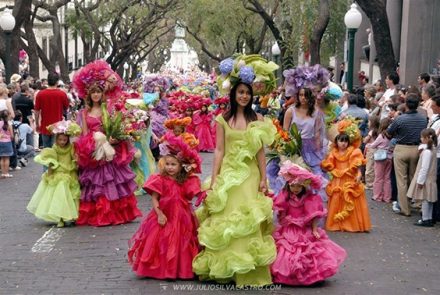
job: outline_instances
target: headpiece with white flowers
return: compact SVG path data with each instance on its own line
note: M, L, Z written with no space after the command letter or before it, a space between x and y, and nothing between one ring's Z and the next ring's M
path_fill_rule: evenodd
M258 54L246 55L238 54L221 61L219 67L221 74L217 79L217 84L219 85L220 93L223 95L228 93L232 87L234 85L240 81L252 85L253 89L255 95L264 95L273 91L277 85L275 71L280 67L272 61L269 62Z

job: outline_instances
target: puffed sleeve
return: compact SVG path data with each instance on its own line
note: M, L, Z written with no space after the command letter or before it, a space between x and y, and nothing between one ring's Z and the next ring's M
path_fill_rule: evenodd
M288 194L286 190L284 189L278 193L274 199L273 204L273 209L278 212L278 214L285 212L288 210L288 203L287 198L288 200Z
M188 178L184 184L185 193L185 197L189 200L193 199L193 198L201 192L201 187L200 180L197 176L193 175L189 177Z
M157 194L162 195L163 193L163 176L162 176L159 174L154 174L150 176L145 183L144 182L143 188L147 193L151 195L154 192L159 193Z
M34 161L45 166L49 166L50 164L53 169L57 169L59 165L58 156L54 148L44 148L39 155L37 155L34 159Z
M327 157L327 158L322 161L321 164L322 169L326 170L324 171L329 171L329 172L335 169L335 162L334 151L332 150Z
M219 124L224 127L225 122L226 123L224 119L222 114L219 114L215 119L215 121Z
M353 150L349 158L349 165L350 165L347 172L350 176L355 177L357 176L359 171L359 167L366 164L366 161L360 149L357 148Z

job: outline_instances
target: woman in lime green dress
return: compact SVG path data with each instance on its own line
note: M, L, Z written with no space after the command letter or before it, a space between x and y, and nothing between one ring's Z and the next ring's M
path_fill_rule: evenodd
M274 139L276 129L270 121L265 121L252 110L253 91L250 85L240 82L232 88L230 93L231 107L226 113L217 117L216 141L211 186L207 196L197 213L200 224L198 231L198 237L200 244L205 247L195 258L193 262L193 270L201 280L213 280L223 283L234 281L237 286L260 286L267 285L272 283L269 267L276 257L276 249L272 235L272 200L264 195L267 189L266 180L264 145L271 144Z

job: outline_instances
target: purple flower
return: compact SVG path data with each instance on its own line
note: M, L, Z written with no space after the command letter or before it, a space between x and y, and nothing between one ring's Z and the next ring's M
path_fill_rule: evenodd
M248 66L242 66L240 69L239 73L239 77L244 83L248 84L252 84L255 78L255 75L252 67Z
M219 67L221 73L225 75L229 74L232 70L233 68L234 60L232 58L228 58L221 61Z

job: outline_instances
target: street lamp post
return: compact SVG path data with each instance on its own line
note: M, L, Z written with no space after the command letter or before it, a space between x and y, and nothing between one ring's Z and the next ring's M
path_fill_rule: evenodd
M128 74L129 65L126 61L123 66L124 70L125 79L125 83L129 82L128 81L129 76L128 78L128 76L129 72Z
M277 43L277 42L274 43L271 49L272 55L274 58L274 62L277 64L279 64L278 58L279 58L281 52L279 47ZM279 77L279 73L278 73L281 68L280 66L279 69L276 70L277 85L279 85L281 79L277 78Z
M6 8L0 17L0 26L4 32L5 34L5 42L6 40L5 49L5 68L6 84L10 84L11 70L11 33L15 26L15 19L10 10L10 9Z
M348 30L348 68L346 77L348 91L353 92L353 79L354 57L354 46L355 34L360 25L362 21L362 16L358 9L357 10L357 5L353 3L350 8L345 15L344 20L346 26Z

